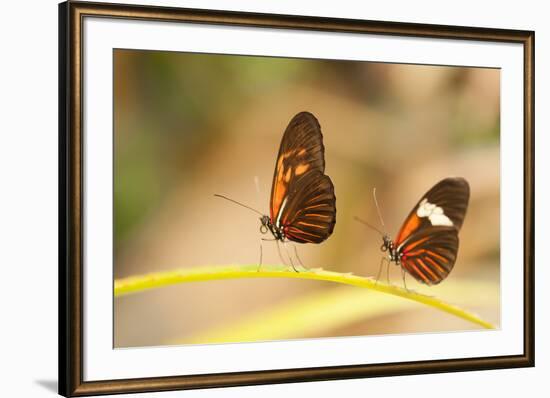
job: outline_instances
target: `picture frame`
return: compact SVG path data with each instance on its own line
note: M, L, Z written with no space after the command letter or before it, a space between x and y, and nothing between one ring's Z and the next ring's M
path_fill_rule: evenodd
M65 396L77 396L282 383L464 371L534 366L534 153L534 50L535 33L530 31L340 19L286 15L278 15L131 5L123 5L69 1L59 4L59 301L59 393ZM208 363L201 372L156 374L125 377L107 375L99 378L85 376L92 351L84 344L91 334L106 325L85 322L92 296L87 284L94 280L86 267L91 248L86 224L90 219L89 210L95 194L86 183L91 171L86 169L91 150L103 151L101 145L90 144L85 122L104 116L89 113L87 95L95 82L87 81L86 56L93 56L86 42L96 31L88 29L86 23L93 20L113 25L129 22L152 25L147 28L153 29L184 24L208 27L228 27L242 29L246 35L252 36L260 29L288 32L312 32L341 35L344 41L347 35L434 40L444 46L458 41L475 46L480 43L520 46L521 59L512 60L521 66L522 98L513 98L512 103L521 105L521 109L513 108L521 115L523 132L515 132L524 145L515 147L514 158L507 158L513 168L522 168L522 193L521 220L522 230L517 232L523 238L514 240L512 250L521 255L522 264L515 264L523 276L514 282L522 293L521 324L517 326L520 333L513 337L522 350L514 354L469 356L461 358L446 358L379 362L297 367L293 365L257 370L236 369L208 371ZM509 176L502 170L501 180L506 184ZM231 345L234 355L239 353L239 345ZM211 346L212 353L221 352L219 346ZM421 63L431 63L428 53ZM139 37L135 37L136 47L140 48ZM105 292L111 301L113 292ZM133 359L141 357L139 351Z

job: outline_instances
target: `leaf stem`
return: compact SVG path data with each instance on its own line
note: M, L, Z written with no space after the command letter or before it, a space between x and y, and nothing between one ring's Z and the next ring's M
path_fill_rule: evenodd
M114 287L114 296L118 297L147 290L181 283L244 278L293 278L325 281L365 288L383 293L389 294L418 302L448 313L488 329L495 329L493 325L474 314L454 305L445 302L437 298L378 281L371 278L357 276L349 273L340 273L324 270L319 268L306 270L298 272L281 265L262 265L259 270L257 264L247 265L209 266L191 268L186 268L129 277L115 280Z

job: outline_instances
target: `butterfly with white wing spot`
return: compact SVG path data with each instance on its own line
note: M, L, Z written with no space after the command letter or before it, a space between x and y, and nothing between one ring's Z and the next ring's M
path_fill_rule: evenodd
M462 226L468 205L470 189L467 181L463 178L446 178L434 185L419 201L409 214L396 237L393 241L388 234L380 231L369 224L357 218L356 219L377 230L383 237L382 251L388 253L387 260L399 266L418 281L423 284L432 285L438 284L448 276L456 262L459 243L458 233ZM382 224L384 226L380 213L375 196L375 201Z

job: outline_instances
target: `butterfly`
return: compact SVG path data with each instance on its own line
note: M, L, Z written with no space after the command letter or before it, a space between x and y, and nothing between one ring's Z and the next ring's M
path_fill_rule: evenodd
M448 276L456 262L459 245L458 234L463 224L468 205L470 189L467 181L463 178L445 178L436 184L427 192L421 198L409 214L393 241L387 233L381 233L383 237L382 251L387 253L387 261L399 266L419 282L428 285L437 285Z
M265 235L269 230L276 241L292 241L298 243L320 243L326 240L333 232L336 222L336 199L331 178L324 174L325 166L323 138L320 125L314 115L308 112L300 112L291 119L283 135L275 165L270 198L270 215L265 215L252 208L221 195L216 195L250 209L260 214L260 232Z

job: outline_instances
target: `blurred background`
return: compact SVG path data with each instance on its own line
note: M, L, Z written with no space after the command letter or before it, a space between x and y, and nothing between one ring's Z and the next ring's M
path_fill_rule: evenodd
M464 307L498 326L500 321L499 258L500 233L499 134L500 71L495 69L179 53L125 50L115 50L114 62L115 170L114 199L115 221L114 278L201 265L252 264L259 262L260 223L256 214L212 195L221 193L269 214L269 198L275 160L282 135L290 119L299 111L311 111L320 122L324 138L326 169L336 188L337 221L333 235L322 244L297 245L304 266L375 277L379 271L381 236L352 219L357 216L379 226L371 191L375 186L388 233L394 238L410 210L430 187L446 176L462 176L470 182L471 194L469 209L461 233L458 259L449 277L438 286L427 287L407 277L407 287ZM114 299L114 346L121 347L450 331L477 329L474 325L422 305L357 288L316 281L285 279L245 279L181 284ZM275 242L263 242L263 264L280 264ZM390 282L402 287L401 271L393 265L390 269Z

